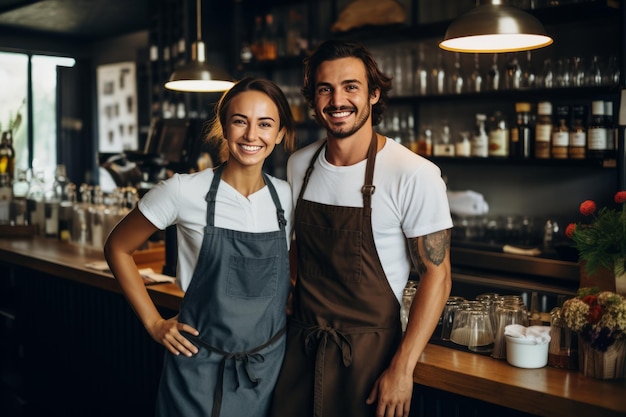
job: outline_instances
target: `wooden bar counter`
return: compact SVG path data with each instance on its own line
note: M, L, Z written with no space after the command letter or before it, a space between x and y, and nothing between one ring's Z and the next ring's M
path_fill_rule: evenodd
M582 415L599 416L626 416L626 382L622 380L604 381L586 377L575 371L568 371L546 367L538 369L521 369L508 365L505 361L430 343L424 351L414 372L417 392L420 385L508 408L532 415L556 417L569 417ZM85 266L91 262L104 261L101 251L59 242L53 239L35 237L15 239L0 238L0 264L34 270L90 286L109 292L120 293L116 282L109 273L96 271ZM156 304L170 310L176 311L183 293L173 284L148 285L148 289Z

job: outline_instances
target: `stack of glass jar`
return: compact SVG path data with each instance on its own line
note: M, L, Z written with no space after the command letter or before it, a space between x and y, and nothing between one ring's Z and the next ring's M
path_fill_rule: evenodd
M36 227L38 235L58 239L62 241L93 247L101 249L107 236L116 224L137 204L138 196L136 188L132 187L117 188L106 196L99 186L81 185L79 189L67 178L65 165L58 165L54 174L54 182L46 181L44 171L36 171L29 176L29 171L18 169L13 184L0 180L0 188L8 190L7 204L0 206L0 224L19 226L31 225Z

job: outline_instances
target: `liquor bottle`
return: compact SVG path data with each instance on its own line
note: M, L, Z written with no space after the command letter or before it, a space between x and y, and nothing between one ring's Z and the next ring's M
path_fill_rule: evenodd
M444 121L441 129L440 133L436 139L433 150L433 156L440 157L454 157L455 153L455 146L451 141L451 137L450 128L447 121Z
M0 142L0 174L6 173L9 177L9 181L12 182L14 173L15 154L12 146L11 133L10 131L2 132L2 136Z
M422 156L426 156L427 157L432 156L433 146L432 130L428 125L423 131L418 140L417 147L417 153Z
M469 139L470 133L465 131L459 133L459 138L455 145L455 157L471 157L471 143Z
M601 100L592 101L592 113L590 122L587 131L587 157L602 159L608 155L608 141L606 125L604 114L604 102Z
M572 120L569 138L569 157L572 159L585 159L586 155L587 139L587 128L586 126L587 114L585 106L580 105L572 107Z
M488 134L488 157L498 157L500 158L509 156L509 130L508 123L505 116L500 111L496 111L490 119L491 121L491 127Z
M93 199L92 203L88 209L88 216L87 218L90 225L91 233L91 240L90 245L101 250L102 248L106 237L104 227L105 224L104 215L106 208L104 201L104 194L100 186L96 185L93 190Z
M71 238L72 242L81 245L91 245L91 229L88 220L89 207L91 206L92 198L92 191L91 187L83 183L79 188L80 201L73 205L71 232Z
M549 102L538 102L537 119L535 129L535 158L540 159L550 159L550 147L552 130L553 126L552 121L552 104Z
M262 42L263 48L263 55L265 60L275 60L278 54L277 51L277 29L274 20L273 14L269 13L265 17L265 26L263 32Z
M414 94L422 96L427 95L429 90L429 72L426 65L424 55L424 46L421 42L418 47L417 56L417 65L415 70L414 79Z
M616 153L617 135L618 130L616 128L614 123L613 108L613 101L605 101L604 104L605 116L604 116L606 132L607 132L607 158L615 158Z
M515 104L516 117L515 115L515 123L511 130L510 153L511 157L518 159L528 159L532 154L532 145L531 104L527 102L519 102Z
M553 127L552 136L551 156L555 159L568 159L569 141L569 132L570 130L567 123L569 116L569 106L557 106L556 109L555 122Z
M69 229L69 224L71 219L73 203L71 194L75 194L75 186L72 184L67 176L65 165L61 164L56 166L55 177L53 185L53 193L56 197L58 202L57 227L57 237L63 241L69 241L70 230Z
M471 155L474 157L488 157L488 146L489 140L488 135L486 129L486 114L476 114L476 123L474 132L472 140L472 148Z

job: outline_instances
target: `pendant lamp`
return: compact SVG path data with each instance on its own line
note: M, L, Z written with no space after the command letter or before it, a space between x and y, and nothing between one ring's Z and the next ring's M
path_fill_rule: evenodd
M165 83L165 88L172 90L186 92L218 92L228 90L234 83L229 80L230 78L226 71L218 67L211 65L206 62L206 47L202 40L201 27L201 0L197 0L197 40L191 44L191 61L175 69L170 77L169 81Z
M495 53L525 51L544 47L553 43L553 39L547 35L545 29L539 20L521 9L503 4L502 0L490 0L489 4L482 4L454 20L447 29L444 40L439 44L441 49L455 52L478 53Z

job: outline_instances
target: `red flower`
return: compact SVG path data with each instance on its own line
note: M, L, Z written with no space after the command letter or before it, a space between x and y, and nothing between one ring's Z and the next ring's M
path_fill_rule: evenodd
M619 204L619 203L623 203L626 202L626 191L620 191L616 193L614 197L614 201Z
M582 299L583 302L590 306L593 306L597 304L597 296L592 294L588 295L585 295Z
M565 234L566 236L571 239L576 229L576 224L572 223L571 223L566 227Z
M598 304L596 304L591 306L588 313L587 318L588 323L592 324L596 324L601 318L604 312L602 306Z
M596 204L593 200L587 200L580 204L580 213L585 216L588 216L592 214L596 211Z

